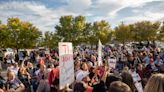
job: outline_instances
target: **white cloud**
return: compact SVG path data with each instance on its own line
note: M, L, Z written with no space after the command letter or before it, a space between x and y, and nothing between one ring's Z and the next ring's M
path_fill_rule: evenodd
M150 21L164 21L162 20L158 20L164 18L164 13L154 13L150 12L146 12L143 14L138 15L125 18L119 21L122 21L129 24L132 23L139 21L147 20Z
M162 0L97 0L95 4L94 5L95 10L92 10L96 12L96 10L101 11L99 12L104 11L101 13L108 14L105 16L110 16L111 18L115 18L117 16L117 12L125 8L130 7L134 7L132 8L137 7L141 7L145 5L146 3L156 1L164 1Z
M57 24L60 17L64 15L71 15L76 16L82 14L87 16L91 16L91 13L87 13L86 10L91 4L92 3L91 0L67 0L67 2L68 4L62 7L56 8L48 8L43 4L37 4L36 2L32 2L24 1L26 2L12 1L8 2L0 3L0 14L1 12L0 19L3 21L10 17L16 16L21 18L22 20L29 21L36 25L40 30L45 31L53 31L54 29L55 24Z
M145 16L149 18L151 19L149 20L156 20L160 19L164 17L164 13L160 12L162 13L157 13L149 12L145 12Z
M133 9L132 12L135 13L139 13L141 11L137 9Z
M2 4L1 3L0 10L0 15L1 13L0 18L1 20L6 22L7 18L10 17L18 17L22 19L24 21L29 21L36 25L41 31L53 31L54 29L55 24L57 24L60 17L61 16L67 14L72 15L76 15L72 12L73 13L60 9L56 9L56 10L49 8L48 9L45 5L41 4L38 4L30 2L18 2L14 1L12 2L6 2Z
M143 6L145 6L148 2L159 1L164 1L162 0L62 0L60 2L65 3L64 5L53 8L54 7L47 7L46 4L42 3L33 2L27 1L22 2L16 1L10 1L2 3L0 1L0 19L4 21L5 20L9 17L16 16L21 18L22 20L29 21L36 25L40 30L45 31L53 31L54 29L55 24L57 24L59 20L60 17L64 15L71 15L75 16L80 15L86 16L89 21L98 21L103 19L108 21L115 25L115 23L117 23L121 21L126 21L127 23L132 22L134 22L142 20L153 20L151 21L157 20L163 17L164 17L164 12L156 12L149 10L148 9L146 13L145 10L142 10ZM120 13L117 13L125 8L133 8L135 9L131 11L133 12L131 13L136 14L128 17L123 17L121 16L125 14L120 15L119 16L120 18L119 19L117 15ZM128 15L128 10L127 13Z
M72 10L70 11L81 12L82 10L82 12L89 8L92 3L92 1L90 0L69 0L68 4L65 8Z
M99 21L104 20L108 20L108 18L107 17L99 16L95 16L97 17L93 17L92 20L93 21Z
M44 29L44 24L53 22L51 19L52 16L50 13L51 13L51 10L47 9L44 5L39 5L34 3L28 2L18 2L14 1L12 2L6 2L2 4L1 3L0 9L0 13L1 13L0 17L4 22L4 19L7 19L9 17L18 17L22 19L24 21L29 21L36 25L38 28L39 26L39 29L43 31L46 31L53 30L47 27L47 28L45 27ZM53 14L53 17L56 17L56 14ZM45 17L49 15L50 15L51 17Z

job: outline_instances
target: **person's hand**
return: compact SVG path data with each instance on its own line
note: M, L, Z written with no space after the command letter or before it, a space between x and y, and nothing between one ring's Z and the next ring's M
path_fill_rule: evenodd
M8 91L9 92L15 92L15 88L14 90L13 88Z
M88 84L86 84L86 83L82 81L81 83L82 83L84 88L87 89L88 88Z
M67 84L62 91L64 92L68 92L72 89L70 89L68 84Z
M96 76L95 76L91 79L91 83L94 84Z
M105 66L105 72L108 72L109 71L109 67Z

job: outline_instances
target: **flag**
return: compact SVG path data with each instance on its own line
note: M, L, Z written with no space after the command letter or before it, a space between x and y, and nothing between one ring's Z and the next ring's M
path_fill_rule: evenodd
M99 39L98 46L98 66L102 65L102 44L100 40Z

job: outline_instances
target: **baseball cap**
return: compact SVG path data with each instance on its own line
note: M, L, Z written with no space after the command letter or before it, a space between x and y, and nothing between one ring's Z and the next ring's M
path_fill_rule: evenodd
M79 82L83 80L83 78L87 77L89 74L89 72L87 71L80 71L76 76L76 81Z

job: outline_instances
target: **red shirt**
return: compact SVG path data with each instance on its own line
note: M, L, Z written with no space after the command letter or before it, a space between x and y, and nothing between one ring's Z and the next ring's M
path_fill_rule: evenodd
M57 78L56 74L59 72L59 68L53 68L49 74L48 75L48 79L50 86L55 79L56 76Z
M93 90L93 88L92 87L88 87L85 91L86 92L92 92Z
M137 71L139 75L141 78L142 80L144 76L144 71L143 70L139 70Z

